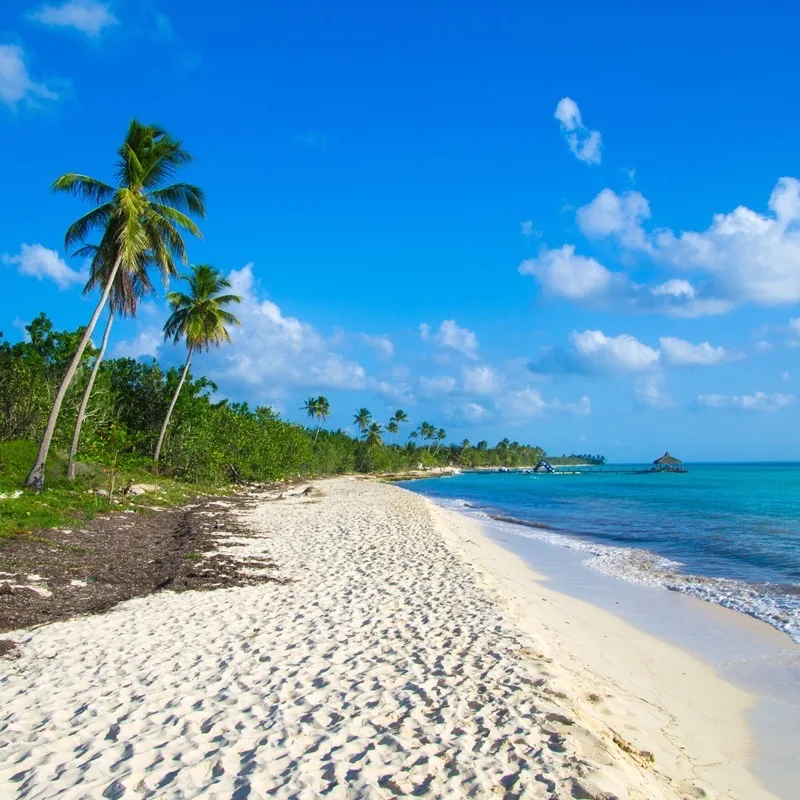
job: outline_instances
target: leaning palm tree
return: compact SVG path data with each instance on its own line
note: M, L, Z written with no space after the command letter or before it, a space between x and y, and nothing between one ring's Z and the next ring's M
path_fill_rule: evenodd
M204 194L198 187L183 183L166 184L180 168L191 161L191 157L180 142L158 127L144 125L133 119L118 153L116 187L80 173L67 173L56 180L52 188L96 204L95 208L74 222L65 233L65 248L68 252L76 245L82 244L93 230L102 230L99 249L110 254L110 267L104 275L100 298L57 391L36 459L26 480L26 486L39 490L44 486L45 465L63 400L81 362L84 353L120 270L136 274L142 265L144 254L148 253L165 275L176 274L175 259L187 263L183 232L198 236L202 234L189 215L205 216Z
M306 410L308 418L313 418L317 420L317 425L314 440L316 443L318 436L320 427L331 415L330 404L327 398L323 396L319 396L315 398L309 397L301 410Z
M197 265L192 267L192 273L182 277L189 282L190 293L172 292L166 296L173 312L164 326L164 338L177 342L184 338L187 348L187 356L184 367L161 428L154 454L154 460L157 466L170 418L187 375L192 356L196 352L202 352L232 341L227 326L240 325L239 319L224 307L242 301L238 295L222 293L231 287L230 281L210 265Z
M118 271L108 300L109 314L99 350L96 354L90 375L79 408L68 458L67 476L71 481L75 475L75 458L79 445L82 426L85 419L88 404L100 366L104 356L115 316L135 316L139 299L153 290L148 274L148 268L157 266L148 253L143 255L138 269L134 272L123 270ZM97 245L88 245L78 250L77 255L92 256L90 275L82 293L87 294L99 285L103 285L105 275L113 258L109 258L109 253L104 254Z
M365 431L369 426L372 419L371 414L368 409L362 407L354 416L353 420L361 432Z

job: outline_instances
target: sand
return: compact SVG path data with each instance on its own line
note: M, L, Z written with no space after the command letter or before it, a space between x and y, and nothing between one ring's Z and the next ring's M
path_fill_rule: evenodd
M219 550L243 559L273 560L286 583L177 594L166 592L126 602L103 616L85 617L8 635L22 645L19 660L0 662L0 798L386 798L407 796L461 798L735 798L753 800L771 797L744 768L751 744L743 716L753 699L722 681L698 660L634 630L609 614L547 590L523 563L488 539L475 523L396 487L348 478L318 482L316 494L265 500L240 515L253 534L219 532Z

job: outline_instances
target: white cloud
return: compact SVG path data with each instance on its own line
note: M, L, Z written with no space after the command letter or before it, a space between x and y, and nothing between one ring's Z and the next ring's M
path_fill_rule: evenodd
M0 101L13 108L23 102L29 105L37 105L39 100L58 100L58 95L44 84L34 81L29 74L25 61L25 54L20 46L7 44L0 44Z
M476 334L469 330L458 326L454 320L446 320L441 323L437 331L433 333L430 325L422 323L419 328L422 341L433 341L440 347L454 349L462 354L474 359L478 357L478 350L479 346Z
M575 254L575 245L565 245L558 249L543 248L538 257L522 261L518 269L520 274L534 276L546 294L552 297L561 297L582 305L605 308L621 312L655 312L682 318L690 318L727 313L733 307L731 302L719 298L701 297L696 289L686 279L671 279L653 286L633 283L624 272L610 270L595 259Z
M672 407L674 403L671 396L664 388L664 376L658 372L650 375L645 375L636 380L635 389L635 397L637 404L644 407L660 409Z
M384 380L372 380L371 378L368 382L368 387L379 394L395 402L399 403L412 404L417 401L410 386L404 382L392 382Z
M488 366L478 366L474 367L464 367L462 374L464 392L485 395L494 394L500 390L503 384L503 377L500 373Z
M379 358L387 360L392 358L395 351L394 344L388 336L384 335L380 335L374 336L363 332L359 337L362 342L373 350Z
M715 409L722 409L729 408L750 411L777 411L792 405L797 402L797 396L792 394L784 394L780 393L770 394L758 391L750 395L735 395L707 394L699 395L696 400L697 405Z
M790 374L788 371L784 371L781 376L781 378L784 382L788 382L790 379Z
M595 130L590 130L583 124L581 114L577 103L567 96L559 101L554 116L560 123L562 136L568 144L572 153L580 160L592 164L599 164L602 158L601 151L602 142L600 133Z
M485 407L480 404L472 402L472 403L463 404L460 409L462 417L469 422L478 422L484 420L489 415L489 411Z
M538 257L524 260L518 268L519 274L535 276L547 294L564 297L571 300L587 300L601 298L609 291L614 275L602 265L594 259L576 255L574 245L565 245L561 248L556 250L544 248Z
M231 329L233 344L208 354L210 377L261 389L262 395L271 396L285 387L312 389L362 389L367 387L367 376L362 366L332 351L328 342L312 325L293 317L284 315L279 306L270 300L260 297L251 263L239 270L233 270L230 274L232 292L242 297L242 302L234 310L243 326Z
M84 270L77 271L69 267L56 251L46 248L39 244L23 244L19 255L13 256L7 254L0 257L3 263L18 266L18 272L23 275L34 277L38 280L48 279L54 281L61 290L66 289L75 284L81 284L86 282L88 278L88 272Z
M670 301L669 308L682 317L725 313L737 305L749 303L768 306L800 302L800 181L791 177L782 177L775 186L768 201L768 213L762 214L741 205L728 213L715 214L709 227L703 231L685 231L678 234L665 228L648 233L641 224L650 217L649 203L639 192L628 192L620 196L606 188L588 205L578 211L578 222L585 234L592 238L614 237L624 247L647 254L657 262L671 267L701 273L704 286L702 298L693 283L680 279L672 279L649 288L652 295Z
M161 347L164 343L163 334L154 330L141 330L134 339L118 341L113 350L114 357L130 358L137 359L141 357L148 357L157 358Z
M30 19L54 27L70 28L85 34L90 37L98 37L104 29L118 24L118 20L111 11L108 5L91 0L69 0L61 5L47 5L30 15Z
M457 390L458 384L457 380L451 376L437 376L432 378L426 377L420 377L418 384L418 390L420 395L424 397L435 397L450 394Z
M684 279L672 279L652 287L651 292L654 296L663 296L694 299L696 296L696 291L690 282Z
M658 365L660 356L658 351L642 343L633 336L626 334L610 337L598 330L588 330L581 333L573 331L570 338L580 359L590 371L618 373L649 371Z
M641 222L650 218L651 214L649 203L643 195L637 191L628 191L620 196L610 189L604 189L588 204L578 209L576 216L577 222L582 232L589 238L595 239L614 236L625 246L647 250L649 245Z
M591 414L591 401L589 397L584 395L575 403L564 403L559 400L546 401L538 390L528 386L512 391L503 393L497 400L495 404L496 409L506 422L513 424L520 424L539 416L548 411L564 411L581 416Z
M720 363L726 359L727 353L724 347L718 346L712 346L708 341L696 345L676 337L662 337L659 341L663 360L667 364L673 366L706 366Z
M535 228L532 220L524 220L520 225L520 231L523 236L532 237L539 237L542 235L540 231Z

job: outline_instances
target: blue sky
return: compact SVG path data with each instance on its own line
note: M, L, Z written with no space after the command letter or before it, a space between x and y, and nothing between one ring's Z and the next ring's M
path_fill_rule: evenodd
M183 140L197 159L185 176L207 189L209 211L202 242L191 242L191 258L229 272L245 300L240 310L245 325L232 346L197 361L196 368L215 378L223 396L273 405L295 419L305 396L322 392L332 400L334 425L348 425L356 408L366 404L379 420L401 406L416 425L424 419L445 427L454 439L509 438L540 444L550 451L601 451L615 460L654 458L667 448L686 459L794 459L800 447L800 182L797 10L790 6L759 15L720 14L693 4L633 14L627 4L543 9L524 3L408 3L392 8L363 3L238 3L224 12L195 3L148 0L6 1L0 13L0 143L4 158L0 260L6 284L1 327L10 340L42 309L64 328L84 322L93 304L80 296L83 264L62 252L63 231L86 208L46 189L56 176L72 169L110 180L115 150L131 117L158 122ZM178 363L184 354L159 340L165 313L163 296L148 300L135 321L116 326L112 352Z

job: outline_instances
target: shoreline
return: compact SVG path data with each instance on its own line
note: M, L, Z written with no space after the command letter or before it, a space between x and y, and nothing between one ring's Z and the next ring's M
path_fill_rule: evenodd
M444 528L455 532L448 541L458 555L473 564L496 595L533 635L545 633L555 661L567 666L579 683L596 681L613 688L615 709L610 713L590 706L587 710L603 723L622 726L631 742L638 747L648 746L671 777L695 774L709 797L776 798L751 770L755 742L747 719L758 698L717 675L710 665L675 644L665 642L631 625L625 619L592 603L549 588L549 579L523 558L493 539L480 521L458 511L445 508L426 498L450 524Z
M753 699L681 649L654 640L608 613L540 586L529 566L486 537L477 524L414 493L378 482L344 478L312 481L313 491L279 498L265 495L235 514L235 530L215 530L210 558L225 556L254 578L269 564L269 582L203 592L161 592L122 603L104 615L76 618L10 634L20 640L19 655L0 676L0 786L9 798L69 796L200 798L285 796L350 798L437 797L599 797L658 800L698 797L755 800L774 798L744 766L752 746L744 716ZM624 653L606 646L611 636L624 643ZM722 700L714 715L710 698Z

